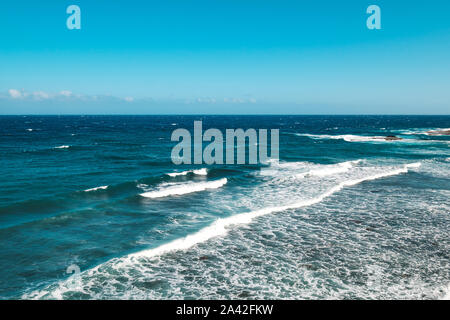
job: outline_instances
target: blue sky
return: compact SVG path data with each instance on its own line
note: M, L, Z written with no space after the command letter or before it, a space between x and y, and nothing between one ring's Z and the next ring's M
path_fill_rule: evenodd
M450 2L446 0L414 1L320 0L316 1L252 0L149 0L27 1L18 0L0 2L0 114L131 113L141 114L192 113L228 114L232 113L341 114L450 114ZM66 26L66 7L76 3L81 9L82 30L68 30ZM381 8L382 30L368 30L366 26L366 8L374 3Z

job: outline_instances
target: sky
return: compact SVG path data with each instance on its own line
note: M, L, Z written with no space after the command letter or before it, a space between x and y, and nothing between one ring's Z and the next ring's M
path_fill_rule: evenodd
M415 1L347 0L288 1L284 0L126 0L40 0L0 1L0 114L396 114L450 114L450 2L446 0ZM368 6L374 4L381 8L381 30L369 30L366 25ZM68 30L66 8L77 4L81 10L81 30Z

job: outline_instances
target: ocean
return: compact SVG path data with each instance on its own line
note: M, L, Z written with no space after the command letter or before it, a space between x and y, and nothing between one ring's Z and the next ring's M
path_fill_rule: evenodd
M0 271L0 298L5 299L433 299L450 298L450 136L427 134L431 130L450 128L450 116L0 116ZM280 161L255 165L173 165L170 156L175 143L170 140L173 130L180 128L192 129L195 120L203 120L203 129L253 128L279 129ZM394 135L402 140L387 141L383 137Z

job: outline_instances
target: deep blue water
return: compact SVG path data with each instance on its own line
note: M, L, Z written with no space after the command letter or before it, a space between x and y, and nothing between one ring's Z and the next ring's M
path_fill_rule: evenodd
M1 116L0 121L0 270L0 298L130 299L151 298L264 298L286 299L333 298L402 298L425 299L444 297L449 291L450 271L450 137L426 135L427 131L439 128L450 128L450 116ZM179 127L192 130L194 120L203 120L203 129L252 128L276 128L280 130L280 162L267 165L173 165L170 158L171 150L176 143L170 141L172 131ZM66 271L72 264L80 267L82 274L70 278ZM389 135L403 137L401 141L386 141L376 138ZM156 191L174 193L164 197L155 196ZM196 169L186 174L169 175Z

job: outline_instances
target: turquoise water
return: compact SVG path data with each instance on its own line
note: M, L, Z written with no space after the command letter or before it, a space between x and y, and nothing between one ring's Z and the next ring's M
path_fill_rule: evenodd
M0 186L0 298L84 299L237 298L307 299L326 298L397 298L429 299L442 298L449 294L450 216L450 136L427 136L427 130L450 127L450 116L63 116L0 116L1 181ZM177 128L192 129L194 120L203 120L203 128L280 128L280 162L266 165L176 166L170 161L172 131ZM66 269L74 264L80 268L81 274L70 277ZM389 135L403 137L401 141L385 141L377 138Z

